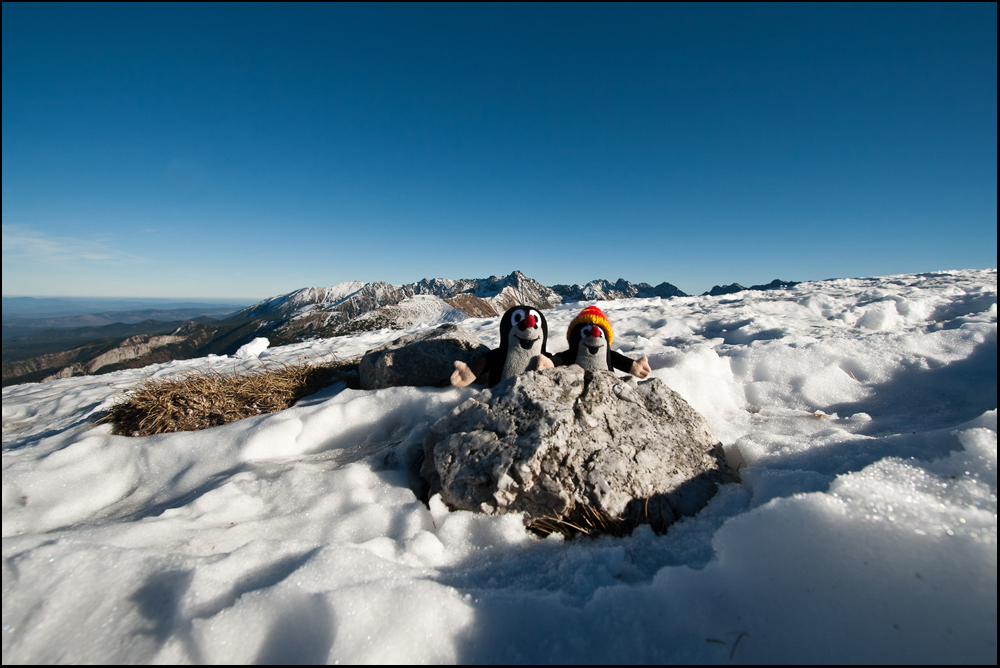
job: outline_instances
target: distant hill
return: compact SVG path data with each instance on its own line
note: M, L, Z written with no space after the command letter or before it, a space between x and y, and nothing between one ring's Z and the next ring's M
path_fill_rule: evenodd
M118 324L133 325L149 321L172 322L182 322L203 317L222 319L228 317L238 310L241 306L231 305L223 306L209 305L205 307L194 307L170 309L147 309L132 311L116 311L45 317L3 314L3 338L6 343L12 338L44 330L69 330L101 327Z
M37 382L55 378L104 373L127 368L135 368L178 359L189 359L213 354L228 354L253 337L260 323L256 321L217 321L206 318L199 321L175 322L147 321L133 325L112 324L104 327L61 330L48 330L38 333L38 341L33 343L31 334L3 342L3 386L27 382Z
M180 311L197 311L207 315L209 311L223 311L231 313L245 306L247 302L238 300L192 300L137 298L55 298L15 297L3 296L2 301L2 314L5 322L10 318L58 318L70 316L106 313L118 313Z

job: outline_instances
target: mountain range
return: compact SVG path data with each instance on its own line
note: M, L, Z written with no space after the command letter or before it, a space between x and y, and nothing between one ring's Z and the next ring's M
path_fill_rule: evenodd
M644 283L635 284L620 278L614 283L599 278L584 285L558 285L547 287L516 270L508 276L479 279L426 279L402 286L381 282L347 282L324 288L307 288L276 296L221 317L204 316L185 320L159 320L151 317L136 323L138 316L121 312L119 322L104 325L36 331L11 336L6 323L3 342L3 385L42 381L56 378L103 373L179 359L232 354L253 338L264 336L275 346L320 337L340 336L381 329L404 329L421 323L430 324L459 321L469 317L495 317L517 303L548 309L565 302L659 297L664 298L688 296L667 282L654 286ZM778 288L793 285L776 280L771 286ZM735 284L723 287L732 292L743 287Z

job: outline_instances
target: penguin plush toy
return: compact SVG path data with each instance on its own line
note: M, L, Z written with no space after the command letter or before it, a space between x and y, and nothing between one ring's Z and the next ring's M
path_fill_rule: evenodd
M547 337L547 322L537 309L524 305L515 305L506 311L500 320L500 346L468 364L459 361L455 362L456 371L452 374L451 385L462 387L477 381L493 387L504 380L529 370L551 368L554 364L546 351Z
M613 339L613 330L610 323L600 309L595 306L588 306L570 323L567 334L569 349L552 357L556 365L565 365L576 364L589 371L605 370L610 371L617 369L642 379L647 377L651 371L646 357L634 360L616 351L610 350Z

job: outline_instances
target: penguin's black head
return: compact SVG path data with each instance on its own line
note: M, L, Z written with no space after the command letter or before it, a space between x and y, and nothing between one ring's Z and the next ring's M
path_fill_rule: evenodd
M604 353L607 358L608 370L612 369L610 355L609 337L607 331L601 326L587 322L583 322L578 324L570 330L568 338L569 342L569 350L563 355L567 364L571 364L576 363L580 344L586 339L595 340L593 339L603 340L603 345ZM591 353L600 352L599 348L591 346Z
M547 354L546 348L547 340L547 322L538 309L524 305L515 305L506 311L500 321L500 332L501 338L500 349L506 351L511 343L510 339L513 336L523 348L530 348L532 343L541 337L542 341L541 352Z

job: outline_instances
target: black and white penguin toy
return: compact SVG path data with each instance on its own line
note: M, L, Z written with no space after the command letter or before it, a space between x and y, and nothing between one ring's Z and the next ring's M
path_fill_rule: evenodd
M554 366L546 350L548 329L544 316L535 308L520 304L512 307L505 312L500 321L500 346L468 364L458 361L454 362L456 369L451 378L451 385L462 387L477 381L492 387L509 378L529 370L549 368Z
M647 377L651 371L646 357L634 360L610 348L613 338L613 328L603 313L597 306L588 306L570 323L567 334L570 349L552 356L557 366L575 364L589 371L610 370L618 370L633 375L641 379Z

